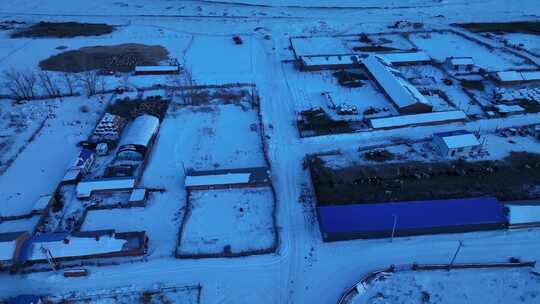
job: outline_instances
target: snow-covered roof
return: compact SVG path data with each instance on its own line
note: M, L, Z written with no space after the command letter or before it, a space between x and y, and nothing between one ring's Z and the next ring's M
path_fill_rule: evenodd
M474 61L472 57L449 57L449 59L450 63L454 66L461 66L474 65Z
M514 71L500 71L502 72L497 72L496 75L497 79L504 82L517 81L521 81L524 79L523 78L520 72Z
M540 80L540 71L501 71L495 73L495 76L499 81L504 82L527 81L536 81Z
M17 244L16 240L10 240L12 241L0 242L0 261L8 261L12 259L16 248L16 244Z
M145 114L135 118L126 131L121 140L119 146L121 147L125 145L137 145L147 147L150 141L154 135L157 131L159 126L159 119L154 116Z
M8 261L13 259L13 256L17 246L17 240L26 232L10 232L8 233L0 233L0 261Z
M405 115L381 118L375 118L370 120L372 127L376 129L384 128L388 128L401 127L410 125L427 124L444 122L449 121L466 120L466 115L463 111L455 110L456 111L435 112L409 115Z
M135 72L160 72L164 71L168 72L175 71L173 72L179 71L179 66L174 65L172 66L136 66L135 68Z
M76 257L80 257L96 255L122 251L123 246L126 244L127 240L114 238L114 234L102 234L98 237L89 235L90 236L61 235L63 236L60 238L40 239L32 240L26 260L32 261L39 260L43 260L47 259L46 254L50 254L55 258Z
M93 192L98 191L108 191L121 190L132 189L135 185L135 179L131 178L109 178L105 179L93 180L88 180L78 183L76 189L77 193L77 197L81 198L85 198L90 197Z
M350 65L359 63L361 58L355 54L346 54L342 55L338 55L316 56L301 56L301 58L303 65L308 66L334 65Z
M144 188L136 188L138 189L134 189L131 193L129 200L131 202L141 201L145 199L147 190Z
M393 64L407 63L422 62L427 62L431 61L431 57L429 57L426 53L422 52L389 52L387 53L378 53L377 56L381 57Z
M81 170L79 169L69 169L65 174L62 180L63 182L67 182L76 180L81 173Z
M509 224L517 224L536 223L540 223L540 205L514 205L508 204L510 205L505 205L509 210Z
M459 130L451 132L437 133L433 135L436 136L442 139L442 140L449 149L454 149L468 147L472 147L480 145L480 143L474 134L470 132L463 130Z
M392 100L399 108L403 108L418 104L426 105L431 107L431 105L427 99L396 70L389 66L384 60L377 56L372 55L364 59L363 63L367 69Z
M199 176L186 176L185 183L185 187L191 187L209 185L219 185L234 184L249 183L250 179L250 173L228 173L226 174L207 175Z
M533 81L540 80L540 71L522 71L521 74L524 80L529 81Z
M525 111L526 110L522 107L518 105L511 105L499 104L494 106L500 114L501 113L506 113L504 114L513 113L521 113Z
M48 206L52 198L52 195L43 195L38 199L34 205L32 210L35 211L41 211L45 210Z

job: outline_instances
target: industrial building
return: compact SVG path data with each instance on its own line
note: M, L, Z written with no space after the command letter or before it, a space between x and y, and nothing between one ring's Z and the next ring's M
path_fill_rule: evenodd
M327 206L318 206L317 211L321 234L324 241L335 241L353 239L385 238L426 234L449 233L458 233L483 230L503 229L508 224L502 206L496 198L488 197L475 198L426 201L393 202L369 204L358 204Z

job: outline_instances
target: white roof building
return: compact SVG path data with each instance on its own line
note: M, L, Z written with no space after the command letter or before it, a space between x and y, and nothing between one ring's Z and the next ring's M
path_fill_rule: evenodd
M406 80L400 72L392 67L388 62L376 55L371 55L363 60L363 64L374 79L384 91L389 99L394 103L400 113L420 113L431 112L432 106L430 102L411 84Z
M480 150L481 144L480 142L474 134L468 131L464 130L456 130L456 131L437 133L433 134L433 143L436 149L441 155L446 156L452 157L457 156L464 156L473 152L476 152Z
M467 117L463 111L455 110L456 111L435 112L418 114L408 115L404 115L380 118L375 118L370 120L371 125L375 129L391 128L395 128L407 126L429 124L436 124L454 121L458 121L465 120Z
M129 190L135 188L135 179L131 178L107 178L109 179L89 180L83 181L77 184L76 190L78 198L87 198L91 196L95 192Z

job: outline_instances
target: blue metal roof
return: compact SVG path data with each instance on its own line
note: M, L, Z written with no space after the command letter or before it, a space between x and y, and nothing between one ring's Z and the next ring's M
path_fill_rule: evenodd
M423 229L482 224L506 223L506 219L503 210L503 206L493 197L424 201L394 202L390 203L362 204L318 207L319 223L323 233L373 232L380 231L391 231L394 224L394 218L396 218L396 230L415 229Z

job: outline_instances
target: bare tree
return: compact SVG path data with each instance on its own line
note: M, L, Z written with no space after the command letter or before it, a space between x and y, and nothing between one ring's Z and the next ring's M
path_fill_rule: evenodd
M37 78L35 73L31 71L25 71L23 72L12 69L3 73L4 83L9 92L18 100L29 100L34 98L38 79Z
M56 80L50 72L45 71L41 71L37 74L39 79L40 85L43 91L50 97L56 97L60 96L60 91L57 84Z
M67 93L70 95L74 95L75 91L76 81L75 77L70 73L68 72L64 72L62 75L63 83L67 90Z
M98 74L96 71L87 71L89 72L84 72L78 75L78 79L80 84L88 96L92 96L97 94L99 89L100 89L100 86L104 86L103 82L104 84L103 76Z

